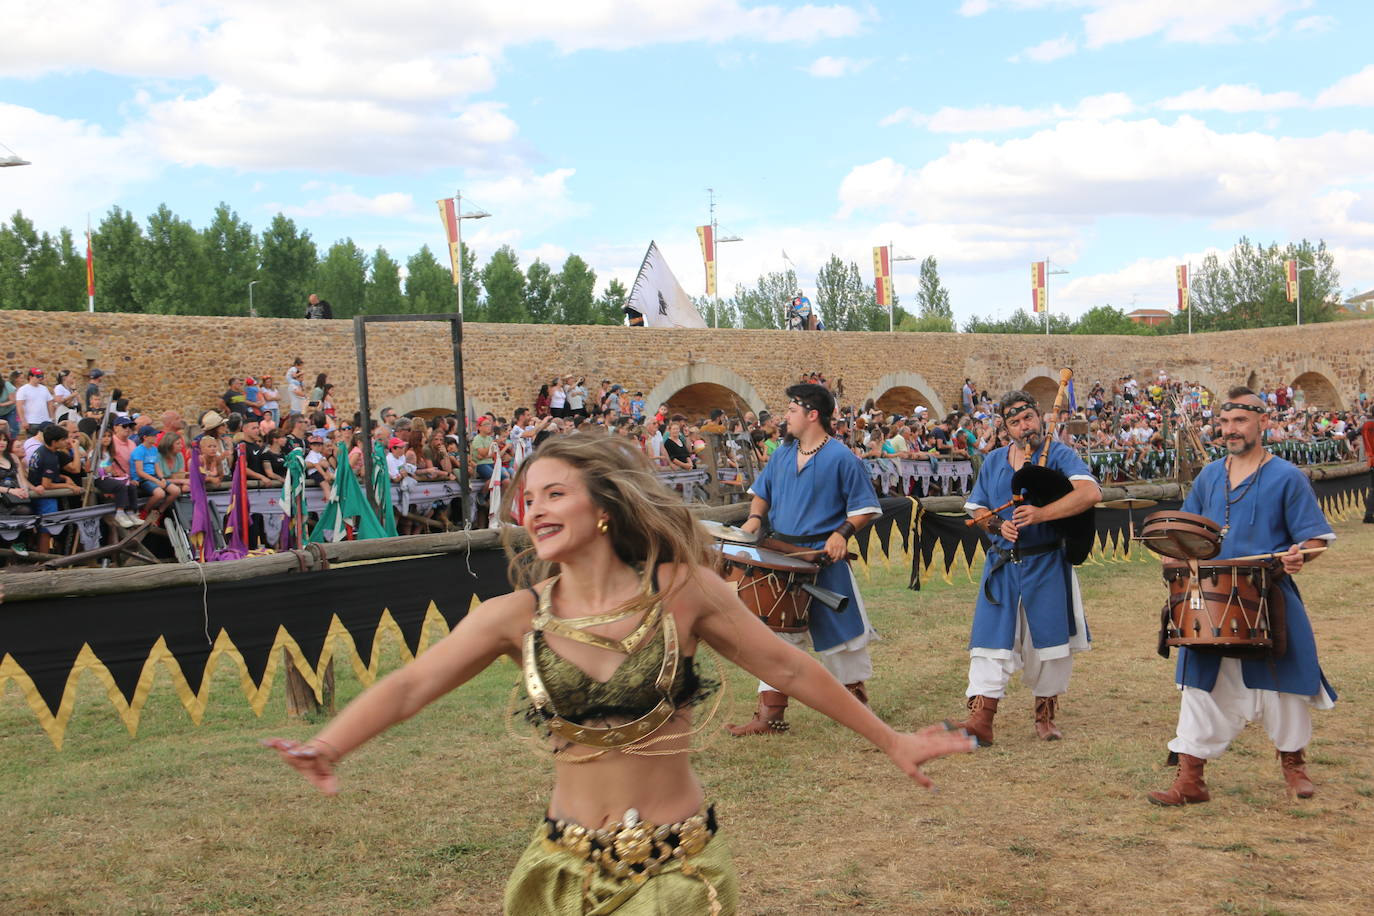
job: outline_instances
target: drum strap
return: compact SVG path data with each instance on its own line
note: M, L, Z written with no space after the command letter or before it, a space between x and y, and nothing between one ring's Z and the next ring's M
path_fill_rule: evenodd
M990 588L992 577L997 571L1008 562L1018 563L1024 559L1032 556L1048 554L1066 547L1066 541L1062 540L1024 548L1014 547L1007 552L995 547L988 547L988 574L984 582L984 594L988 601L995 605L1000 604L993 595Z

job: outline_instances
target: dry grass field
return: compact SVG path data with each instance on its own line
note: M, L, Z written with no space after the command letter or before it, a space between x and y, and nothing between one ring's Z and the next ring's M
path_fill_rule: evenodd
M1067 740L1045 745L1032 738L1030 698L1016 681L998 716L997 746L929 767L942 791L925 793L852 735L807 710L795 710L787 738L715 739L696 762L736 854L746 914L1124 914L1348 914L1374 911L1374 639L1374 526L1339 523L1337 547L1301 576L1328 675L1342 697L1335 710L1319 714L1309 759L1319 795L1304 803L1288 800L1268 737L1255 724L1207 771L1214 802L1176 811L1149 806L1143 794L1172 780L1163 760L1178 708L1171 665L1154 654L1154 621L1164 593L1155 560L1085 567L1081 579L1097 648L1081 657L1060 718ZM503 882L541 813L550 782L547 765L508 739L500 715L517 672L504 661L467 687L381 738L345 763L343 795L324 800L255 744L262 735L307 736L308 727L286 724L280 687L261 720L246 709L232 665L220 667L204 725L193 727L161 675L136 739L128 735L89 676L61 752L55 752L12 685L0 699L0 814L8 831L0 914L498 913ZM871 686L876 712L895 725L914 726L961 714L973 586L958 573L952 586L936 580L919 594L905 590L905 569L878 564L863 585L884 640L874 648L878 674ZM732 671L729 684L734 717L749 715L754 682ZM345 700L359 689L347 665L340 665L340 695Z

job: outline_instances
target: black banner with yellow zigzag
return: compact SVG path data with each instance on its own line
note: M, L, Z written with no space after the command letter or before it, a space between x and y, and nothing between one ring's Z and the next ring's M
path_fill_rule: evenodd
M284 573L200 586L159 588L90 597L52 597L0 605L0 688L13 679L45 732L59 749L74 709L79 681L86 672L99 679L130 733L135 734L159 665L170 673L181 702L195 724L200 722L208 703L211 675L222 660L238 666L242 690L256 713L264 711L285 647L296 669L319 695L329 660L346 658L363 684L370 684L378 674L378 652L385 634L399 639L403 661L422 652L434 624L441 633L458 623L476 602L510 592L504 552L496 548L384 561L366 561L313 572ZM865 565L874 550L904 559L910 544L914 500L883 499L884 516L857 534L855 544Z

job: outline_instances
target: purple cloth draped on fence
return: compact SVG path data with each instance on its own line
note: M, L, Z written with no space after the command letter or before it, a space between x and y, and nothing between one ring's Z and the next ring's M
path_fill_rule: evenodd
M202 563L238 559L246 555L247 549L236 530L229 545L221 550L216 548L214 517L208 502L203 475L201 469L199 443L191 448L190 477L190 493L193 506L193 516L190 533L193 539L197 534L201 537L199 548ZM235 467L235 484L238 477L238 463Z

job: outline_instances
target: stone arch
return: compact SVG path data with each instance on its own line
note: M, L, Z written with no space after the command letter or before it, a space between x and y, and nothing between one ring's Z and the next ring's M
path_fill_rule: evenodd
M752 384L733 370L713 364L693 363L670 372L645 397L645 411L653 411L661 404L667 404L694 419L708 415L711 408L718 407L732 415L740 409L739 402L743 402L747 410L757 413L765 408L764 402Z
M456 395L453 385L422 385L410 389L394 397L373 397L370 404L374 419L378 419L383 407L390 407L399 415L421 416L427 419L454 414L456 407ZM489 409L485 403L469 394L467 400L472 413L480 415Z
M1025 391L1035 398L1041 411L1045 411L1053 407L1058 392L1060 371L1043 365L1030 367L1016 387L1021 390Z
M1295 389L1302 389L1305 406L1322 410L1339 410L1341 406L1341 398L1334 384L1322 373L1314 371L1306 371L1293 380L1290 386Z
M933 416L942 417L947 413L945 406L935 390L919 372L896 372L883 375L869 391L862 403L872 400L883 412L910 415L914 406L926 406Z

